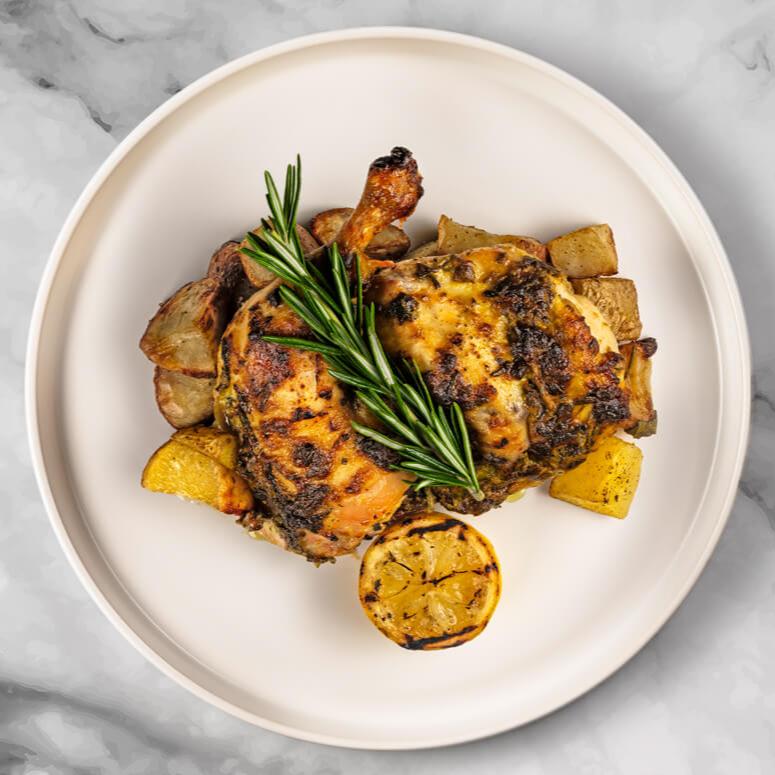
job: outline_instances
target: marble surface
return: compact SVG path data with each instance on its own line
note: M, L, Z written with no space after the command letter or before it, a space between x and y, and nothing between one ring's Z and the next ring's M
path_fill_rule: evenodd
M4 415L0 436L0 774L169 773L176 775L259 773L274 775L361 773L517 773L524 775L644 773L761 774L775 772L775 341L771 300L775 297L775 219L770 215L775 193L775 2L768 0L656 0L635 4L624 0L488 2L305 0L167 0L164 4L147 0L0 0L0 402ZM621 106L652 134L689 178L721 233L738 278L752 334L755 371L751 447L734 512L709 566L681 609L641 653L602 686L548 718L495 738L449 749L408 753L356 752L301 743L247 726L189 695L146 663L112 628L77 582L50 530L31 472L23 418L23 366L27 327L37 283L53 239L79 191L115 144L160 102L211 68L266 44L313 31L371 24L435 26L485 36L536 54L582 78Z

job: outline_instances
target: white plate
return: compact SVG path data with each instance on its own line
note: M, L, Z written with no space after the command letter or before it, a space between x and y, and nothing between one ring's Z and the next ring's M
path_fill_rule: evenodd
M616 670L650 638L682 600L711 554L730 508L747 440L750 368L744 320L734 280L715 231L688 185L653 142L612 104L571 77L537 59L490 42L439 31L374 28L317 35L265 49L213 72L162 106L121 144L86 188L59 237L43 280L31 332L28 367L29 428L40 486L56 532L82 581L117 628L159 668L204 699L255 724L308 740L370 748L425 747L470 740L530 721L577 697ZM607 221L614 227L624 275L637 280L646 333L659 339L654 385L660 418L660 434L641 443L645 456L641 485L629 518L622 523L562 504L539 491L476 520L501 555L503 597L488 630L471 644L439 654L402 651L381 636L363 616L356 597L357 561L347 558L323 569L248 538L230 520L194 505L141 490L138 476L148 456L170 433L154 406L150 367L136 343L157 302L183 283L202 274L213 247L253 225L264 211L262 169L280 173L298 150L304 158L303 213L357 201L368 162L398 143L411 147L420 163L427 192L409 229L417 237L427 236L440 212L496 231L519 230L546 238L587 223Z

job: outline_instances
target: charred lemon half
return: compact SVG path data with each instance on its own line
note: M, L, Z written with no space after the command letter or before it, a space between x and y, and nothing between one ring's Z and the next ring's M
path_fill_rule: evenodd
M414 515L391 526L373 542L364 555L360 571L359 594L364 609L375 626L386 636L404 648L416 650L441 649L460 645L474 638L485 628L498 602L501 586L498 562L490 542L474 528L459 520L440 513Z

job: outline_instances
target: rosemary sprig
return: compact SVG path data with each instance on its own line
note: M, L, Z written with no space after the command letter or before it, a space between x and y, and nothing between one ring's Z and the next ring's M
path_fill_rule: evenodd
M400 461L396 467L414 475L412 486L418 490L430 486L453 486L466 488L477 498L482 497L474 465L468 433L460 407L456 403L447 408L435 403L416 364L405 362L397 369L387 357L376 331L374 303L364 304L360 262L356 259L354 289L337 244L328 248L329 276L305 259L296 229L301 179L301 161L297 155L296 165L288 165L282 198L270 173L265 171L266 195L271 217L263 220L261 232L246 234L250 247L241 249L245 254L286 282L278 288L282 299L312 330L315 340L264 335L266 341L319 353L326 360L331 376L353 388L357 396L389 431L385 433L353 421L352 426L361 435L375 440L398 453Z

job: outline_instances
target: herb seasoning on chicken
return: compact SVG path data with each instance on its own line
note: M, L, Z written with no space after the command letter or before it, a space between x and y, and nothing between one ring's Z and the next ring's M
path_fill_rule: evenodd
M434 398L442 405L456 400L463 408L477 456L479 480L487 497L477 501L458 488L438 488L433 491L445 507L464 513L481 513L502 502L508 495L539 482L580 462L599 436L616 431L629 417L629 395L623 383L624 361L608 325L588 300L575 295L567 280L558 271L515 246L507 244L450 255L406 260L380 272L369 287L368 298L378 303L378 333L387 352L395 358L410 358L418 364Z

